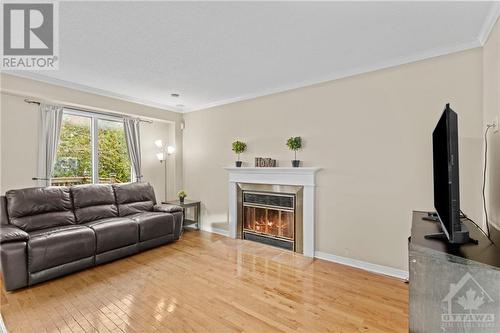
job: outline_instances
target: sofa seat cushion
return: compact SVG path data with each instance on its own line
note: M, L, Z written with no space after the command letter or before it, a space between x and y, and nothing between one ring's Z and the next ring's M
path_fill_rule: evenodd
M71 191L74 203L76 222L79 224L112 217L118 216L118 210L115 204L115 198L114 191L111 185L101 184L86 184L84 185L79 185L71 187Z
M138 223L139 227L139 241L144 241L167 235L172 234L174 230L174 219L172 214L157 212L144 212L146 213L141 213L130 216L133 219Z
M137 243L139 237L138 224L133 220L129 218L116 217L114 218L103 219L86 223L84 225L93 229L96 237L96 253L101 253Z
M89 227L74 225L69 226L62 226L29 232L28 249L28 271L32 273L71 262L81 259L94 256L95 252L95 238L94 233Z

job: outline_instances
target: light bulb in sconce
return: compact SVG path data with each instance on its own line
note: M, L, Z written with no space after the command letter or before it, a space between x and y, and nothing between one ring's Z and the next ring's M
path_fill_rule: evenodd
M157 152L156 156L159 161L162 162L165 160L164 155L164 153L162 152L158 153Z
M162 140L157 140L154 142L157 147L161 149L162 147L163 149L163 144Z
M167 146L167 154L170 155L175 153L176 149L174 146Z

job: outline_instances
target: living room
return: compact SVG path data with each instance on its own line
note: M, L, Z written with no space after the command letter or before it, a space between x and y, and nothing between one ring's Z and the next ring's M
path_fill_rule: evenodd
M36 6L14 1L2 3L4 35L1 76L0 162L2 292L1 311L5 331L13 332L443 332L499 332L500 307L500 131L500 2L120 2L37 2ZM461 314L487 316L462 319Z

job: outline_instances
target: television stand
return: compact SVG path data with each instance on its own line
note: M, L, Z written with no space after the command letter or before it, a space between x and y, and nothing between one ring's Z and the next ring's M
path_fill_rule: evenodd
M436 234L440 232L440 225L423 219L428 216L427 212L414 212L409 244L409 327L408 332L421 333L425 332L468 333L474 332L489 333L500 333L500 315L500 246L496 246L469 221L462 219L469 232L471 237L479 241L479 245L465 244L459 246L443 241L427 239L426 235ZM469 310L460 305L459 299L468 301L467 293L471 294L470 289L474 294L476 309ZM489 322L473 317L467 317L471 315L488 316L494 320Z

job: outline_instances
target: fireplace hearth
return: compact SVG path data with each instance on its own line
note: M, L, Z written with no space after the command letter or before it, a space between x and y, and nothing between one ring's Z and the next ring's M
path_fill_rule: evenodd
M241 233L241 238L266 244L297 252L302 252L302 186L296 186L271 185L263 184L242 184L238 184L239 192L238 196L241 203L238 216Z

